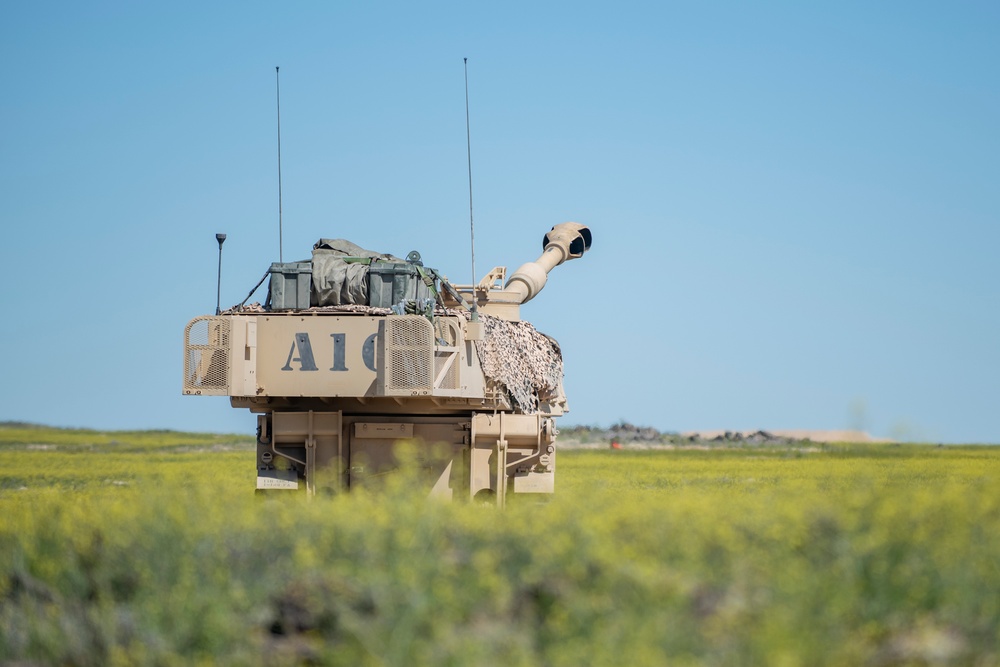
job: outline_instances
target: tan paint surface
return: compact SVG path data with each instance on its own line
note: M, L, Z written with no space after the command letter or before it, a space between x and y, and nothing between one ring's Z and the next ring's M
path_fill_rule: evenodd
M362 356L362 350L366 340L377 332L380 318L368 316L258 316L257 321L257 384L263 395L282 396L334 397L343 396L370 396L374 394L376 371L367 367ZM316 370L304 370L303 350L296 338L297 334L307 334ZM335 370L335 334L343 334L344 370Z

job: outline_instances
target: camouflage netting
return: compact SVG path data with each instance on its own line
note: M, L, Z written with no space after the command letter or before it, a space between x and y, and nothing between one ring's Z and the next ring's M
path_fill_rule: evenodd
M495 317L481 314L480 319L484 326L484 340L475 342L484 374L489 378L502 384L508 391L516 409L525 413L537 412L540 399L546 400L559 394L563 373L561 352L555 341L536 330L530 323L522 321L512 322Z

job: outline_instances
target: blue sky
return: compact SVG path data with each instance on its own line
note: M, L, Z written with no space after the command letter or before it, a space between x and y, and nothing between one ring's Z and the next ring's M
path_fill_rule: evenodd
M400 255L417 248L427 262L460 283L470 278L463 59L468 56L478 272L535 258L550 225L570 219L592 227L592 253L555 270L544 293L523 308L522 315L562 343L571 411L561 423L609 425L621 419L666 430L861 427L877 435L932 441L1000 443L1000 40L1000 5L991 2L388 3L384 2L222 3L7 3L0 11L0 218L6 287L0 297L0 418L70 426L250 432L254 417L220 399L181 397L181 333L189 318L215 311L216 232L228 233L223 259L223 305L239 302L278 256L274 66L281 66L284 260L304 259L319 237L345 237L367 248Z

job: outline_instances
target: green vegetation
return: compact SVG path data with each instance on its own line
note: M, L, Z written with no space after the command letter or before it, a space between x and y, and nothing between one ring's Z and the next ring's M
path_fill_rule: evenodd
M253 448L255 438L244 435L228 435L197 433L187 433L168 430L124 431L103 432L86 429L64 429L19 422L0 422L0 451L7 452L13 449L44 450L58 448L62 451L98 451L109 453L148 451L156 449L175 450L186 447L195 449L209 447L217 449Z
M298 494L258 497L253 494L252 443L247 438L176 433L103 433L20 427L0 429L0 663L86 665L131 664L534 665L998 665L1000 657L1000 448L884 445L560 452L556 497L543 502L518 499L507 510L430 501L401 480L384 494L308 499Z

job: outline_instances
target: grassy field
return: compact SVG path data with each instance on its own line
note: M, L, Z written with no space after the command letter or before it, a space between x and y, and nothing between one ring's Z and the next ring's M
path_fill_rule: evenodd
M370 665L1000 665L1000 448L869 445L752 447L659 451L560 451L556 496L546 502L516 502L502 513L485 506L431 502L402 482L384 494L308 500L299 495L255 497L251 438L170 432L106 433L0 426L0 663L80 665L299 664Z

